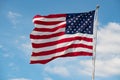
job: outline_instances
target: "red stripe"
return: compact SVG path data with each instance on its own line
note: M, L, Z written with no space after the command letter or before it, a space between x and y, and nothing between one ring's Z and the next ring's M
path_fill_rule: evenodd
M49 35L34 35L30 34L30 38L33 39L47 39L55 37L61 36L65 34L64 32L61 32L57 33Z
M32 56L40 56L52 54L64 51L70 48L76 48L81 47L79 48L83 47L81 48L93 49L93 46L89 46L84 44L72 44L64 47L58 48L53 49L55 50L44 51L36 53L34 52L33 51Z
M54 22L50 21L52 22L48 22L36 20L35 19L34 24L35 24L48 25L55 25L63 22L65 21L52 21Z
M92 38L80 37L72 37L70 38L63 38L63 39L51 42L41 43L40 44L32 43L32 47L34 48L38 48L50 46L56 45L61 43L73 41L77 40L81 41L81 40L89 42L92 42Z
M45 16L38 15L34 16L33 19L36 18L44 17L45 18L57 18L62 17L66 17L66 14L53 14Z
M89 52L84 52L80 51L82 52L71 52L61 56L59 57L67 57L70 56L68 57L79 56L92 56L94 54Z
M60 29L61 28L63 28L67 25L65 24L58 26L54 28L34 28L34 31L47 32L53 32Z
M93 54L94 53L84 52L70 52L72 53L68 53L64 55L51 58L52 59L41 60L33 61L31 60L30 64L37 64L35 63L41 64L45 64L56 58L64 57L68 57L81 56L92 56Z

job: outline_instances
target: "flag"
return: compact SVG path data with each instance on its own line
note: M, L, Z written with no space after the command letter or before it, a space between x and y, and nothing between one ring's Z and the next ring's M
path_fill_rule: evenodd
M37 64L35 63L45 64L54 59L60 57L65 57L82 56L92 56L93 54L93 46L94 28L94 18L95 10L92 11L80 13L76 13L60 14L53 14L45 16L38 15L34 16L33 21L35 27L31 33L30 36L31 41L32 45L32 53L30 61L31 64Z

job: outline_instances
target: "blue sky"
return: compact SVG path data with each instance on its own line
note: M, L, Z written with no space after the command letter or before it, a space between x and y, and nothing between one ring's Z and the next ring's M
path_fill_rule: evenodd
M32 18L37 14L45 15L49 14L62 13L73 13L84 12L89 11L95 9L97 4L101 5L100 6L98 17L99 19L98 29L97 50L96 69L96 73L95 80L120 80L120 48L119 50L120 44L120 9L119 0L50 0L23 0L25 1L17 0L1 0L0 3L0 26L1 24L0 34L0 80L91 80L91 72L92 66L91 57L82 57L64 58L56 59L46 65L36 64L33 65L29 64L31 53L31 45L29 37L29 35L34 27L33 23L32 22Z

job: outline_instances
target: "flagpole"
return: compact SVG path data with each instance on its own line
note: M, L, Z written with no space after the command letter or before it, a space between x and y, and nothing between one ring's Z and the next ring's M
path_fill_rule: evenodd
M97 32L98 20L98 10L100 6L98 5L97 4L95 12L94 25L94 42L93 53L92 62L93 66L92 75L92 80L95 80L95 67L96 55L96 45L97 41L96 43L97 39Z

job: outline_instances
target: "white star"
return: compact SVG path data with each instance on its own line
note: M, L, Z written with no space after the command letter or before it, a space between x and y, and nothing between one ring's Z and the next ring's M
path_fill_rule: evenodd
M71 26L68 26L68 28L71 28Z
M74 20L73 22L75 23L77 21Z
M72 31L72 28L70 28L70 31Z
M80 22L83 23L83 21Z
M86 28L87 31L90 29Z
M86 20L85 23L88 23Z
M70 24L73 25L73 23Z
M69 30L67 30L67 33L69 33Z
M85 24L86 23L82 24L85 25Z
M88 22L91 23L91 21Z
M69 15L68 17L70 18L72 16Z
M86 33L86 31L83 32Z
M78 28L78 26L75 27Z
M83 26L80 27L83 28Z
M71 23L70 19L68 22Z
M85 19L82 20L85 21Z
M76 31L77 34L79 31Z
M71 22L73 19L74 18L71 18Z
M77 16L80 17L80 16L81 15Z
M92 17L91 15L90 18Z
M88 32L91 33L91 31Z
M88 27L91 28L91 26Z
M76 29L73 30L76 31Z
M80 28L77 30L82 30Z
M78 18L75 19L78 20Z
M71 32L74 33L74 31Z

